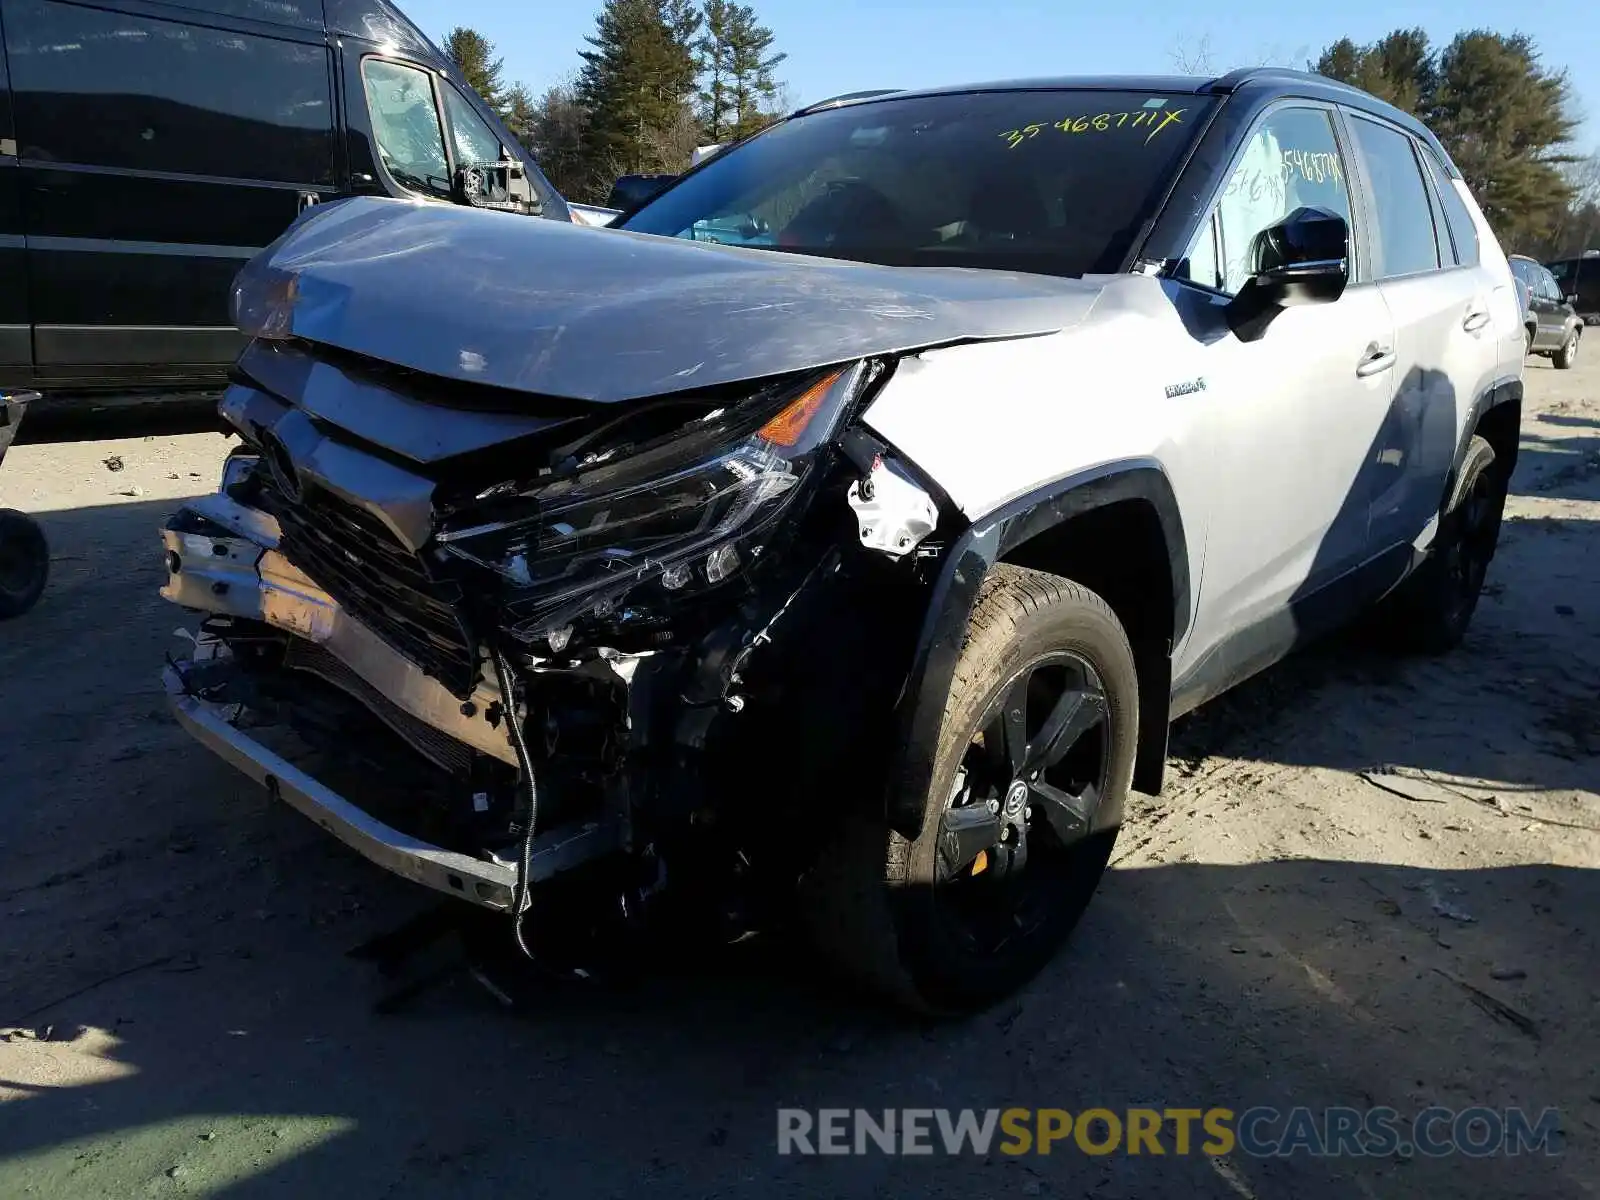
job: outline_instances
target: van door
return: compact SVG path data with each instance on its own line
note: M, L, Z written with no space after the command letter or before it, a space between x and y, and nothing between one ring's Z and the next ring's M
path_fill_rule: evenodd
M343 146L351 192L460 203L452 187L454 171L464 164L502 161L502 148L509 157L508 185L515 212L564 221L573 219L565 203L527 153L435 49L408 27L392 25L397 37L381 45L343 32L355 11L350 4L329 1L330 30L338 33L339 89L343 104L344 133Z
M228 290L238 266L282 232L308 200L336 194L332 77L319 0L192 0L192 20L152 16L148 5L92 8L53 0L6 0L4 37L12 78L36 365L41 377L96 387L201 386L217 383L243 340L229 323Z
M31 382L31 332L27 308L24 243L18 188L17 154L8 81L4 55L0 52L0 388L21 386Z

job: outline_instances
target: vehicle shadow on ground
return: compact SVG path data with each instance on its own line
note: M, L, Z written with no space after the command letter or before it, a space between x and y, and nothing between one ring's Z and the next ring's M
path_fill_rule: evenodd
M1237 867L1178 864L1112 872L1068 952L1016 1001L967 1022L926 1026L860 1004L789 940L617 988L549 990L527 1014L509 1016L471 980L458 975L392 1018L373 1015L374 974L342 952L395 920L415 898L190 745L163 715L156 672L178 614L160 602L159 522L177 501L43 514L58 569L40 609L0 631L0 701L13 723L4 755L6 982L0 1025L53 1026L50 1040L0 1043L0 1175L6 1192L72 1195L174 1185L220 1195L635 1195L985 1195L1006 1192L1108 1196L1580 1195L1568 1159L1312 1162L1057 1155L1020 1161L778 1158L775 1107L1242 1107L1252 1104L1557 1105L1574 1127L1600 1127L1589 1075L1600 1047L1592 998L1600 987L1591 915L1600 909L1600 872L1548 866L1453 872L1309 859ZM1593 786L1593 760L1574 739L1565 756L1522 740L1523 727L1484 727L1481 747L1460 736L1461 721L1483 718L1482 693L1536 715L1581 661L1557 624L1546 635L1491 599L1462 652L1420 664L1333 643L1294 658L1203 710L1174 739L1176 756L1223 754L1349 768L1393 761L1540 788ZM1489 579L1508 592L1560 582L1538 538L1565 537L1576 580L1592 583L1600 522L1567 522L1554 534L1517 521ZM54 908L74 935L60 944L29 940L27 922ZM1353 691L1395 719L1341 724Z
M1430 1105L1559 1108L1569 1140L1600 1120L1587 1069L1600 1051L1591 997L1600 973L1584 914L1600 910L1600 872L1548 867L1432 872L1373 863L1287 861L1248 866L1175 865L1112 873L1068 951L1019 997L971 1020L926 1025L863 1006L819 975L811 958L787 942L623 986L549 990L521 1015L509 1015L465 978L442 986L396 1017L373 1016L368 969L340 956L340 938L327 929L246 960L228 957L114 982L28 1019L53 1024L50 1041L0 1044L0 1086L15 1094L0 1125L0 1174L11 1194L78 1195L177 1184L218 1196L634 1195L988 1195L1005 1193L1113 1196L1579 1195L1573 1157L1311 1160L1091 1157L1067 1145L1048 1158L804 1159L775 1153L777 1107L1108 1107L1390 1106L1410 1116ZM101 1030L117 1039L94 1055L74 1056L72 1040L103 1046Z

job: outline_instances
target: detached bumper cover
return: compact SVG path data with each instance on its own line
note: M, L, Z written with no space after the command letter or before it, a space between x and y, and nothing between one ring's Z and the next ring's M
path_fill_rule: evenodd
M518 869L516 861L478 858L445 849L410 836L378 820L230 723L227 715L232 706L210 703L188 692L179 671L168 666L162 677L176 719L197 741L378 866L427 887L499 911L513 908ZM612 849L616 839L614 828L594 824L560 827L534 840L529 882L537 883Z

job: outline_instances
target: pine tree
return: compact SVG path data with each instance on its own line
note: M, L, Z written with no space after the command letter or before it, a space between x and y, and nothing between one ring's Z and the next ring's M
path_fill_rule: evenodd
M1432 98L1432 123L1498 233L1512 245L1547 232L1566 210L1571 192L1561 169L1572 157L1555 150L1569 141L1577 123L1570 114L1570 93L1564 74L1543 71L1531 42L1521 35L1506 36L1478 31L1458 35L1439 57L1437 90Z
M1398 30L1364 48L1345 38L1329 46L1313 66L1318 72L1362 88L1425 120L1448 150L1500 238L1510 246L1532 243L1553 231L1568 211L1571 189L1560 168L1572 159L1562 151L1576 126L1565 74L1545 70L1530 39L1478 30L1460 34L1441 52L1433 51L1422 29Z
M773 72L787 57L787 53L770 54L775 38L772 30L760 23L753 9L747 5L732 5L730 9L726 36L728 96L732 119L730 137L740 138L757 131L773 120L772 106L781 88Z
M586 39L592 48L581 52L584 62L577 88L576 98L590 116L584 153L590 173L601 175L681 168L685 164L671 162L685 125L685 112L697 93L694 45L701 17L688 0L605 0L594 34ZM691 147L695 131L688 130Z
M471 86L487 104L498 112L503 110L504 101L502 79L503 59L494 56L494 44L476 31L467 27L455 27L445 35L443 48L447 56L461 71Z
M727 139L730 128L728 113L730 101L728 32L734 4L729 0L706 0L703 12L703 32L696 44L696 65L702 81L698 97L697 114L709 140L715 144Z

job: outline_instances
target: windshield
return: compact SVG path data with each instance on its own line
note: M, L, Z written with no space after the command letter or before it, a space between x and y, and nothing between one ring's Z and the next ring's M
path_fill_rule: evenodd
M638 232L899 265L972 266L1064 275L1113 272L1120 269L1143 222L1150 216L1213 103L1209 97L1091 90L1039 90L892 99L815 112L780 124L750 142L724 152L631 216L620 227Z

